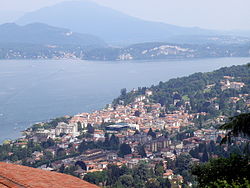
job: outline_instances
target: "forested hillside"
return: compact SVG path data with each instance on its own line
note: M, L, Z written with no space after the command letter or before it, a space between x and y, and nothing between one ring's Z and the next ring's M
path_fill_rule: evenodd
M147 90L152 91L152 96L147 96L148 102L159 103L166 108L166 112L173 112L174 110L183 109L191 113L205 112L209 115L213 117L220 115L232 116L241 113L249 111L250 75L250 69L245 65L239 66L225 67L215 71L206 73L196 73L186 77L172 79L166 82L161 82L157 85L154 85L148 88L144 87L140 87L136 90L126 93L122 92L120 96L112 102L115 105L120 103L125 104L132 103L138 96L145 95Z

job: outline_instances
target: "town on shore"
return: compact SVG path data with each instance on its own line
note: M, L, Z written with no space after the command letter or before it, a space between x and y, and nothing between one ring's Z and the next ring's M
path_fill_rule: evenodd
M196 113L190 113L190 101L187 100L174 111L167 114L165 107L158 103L153 103L148 99L154 94L152 90L147 89L144 95L137 96L132 103L126 104L122 100L116 105L109 104L104 109L95 111L91 113L82 113L72 116L66 116L46 122L37 123L23 132L23 137L13 141L6 141L3 146L20 148L20 151L15 153L12 151L6 153L5 162L8 162L25 165L52 171L56 171L71 174L83 179L86 174L96 172L105 171L110 164L120 167L125 166L132 169L142 162L146 162L153 170L157 164L161 163L164 167L162 176L172 181L171 183L179 183L183 182L183 176L174 172L170 166L170 161L176 160L179 156L194 153L197 149L203 145L210 145L216 147L222 147L226 152L228 145L220 146L221 139L227 134L224 130L218 130L214 125L220 125L226 122L227 117L221 115L203 122L202 128L199 124L201 117L206 116L206 112ZM235 78L228 76L224 76L224 79L220 81L222 91L228 89L239 90L245 86L244 82L231 82ZM190 162L197 163L207 161L209 153L205 151L190 156ZM231 97L231 103L235 103L240 100L244 100L249 109L250 106L249 95L245 94L241 94L237 97ZM173 105L177 105L180 99L173 99ZM215 85L206 85L207 90ZM218 104L214 104L213 108L219 109ZM219 156L214 154L209 157L215 158ZM136 92L135 89L130 92Z

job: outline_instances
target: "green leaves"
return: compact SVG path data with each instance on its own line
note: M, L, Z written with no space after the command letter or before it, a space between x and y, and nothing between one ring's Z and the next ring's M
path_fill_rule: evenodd
M132 153L131 148L129 145L130 144L126 144L124 143L120 145L120 149L118 155L118 156L123 157L125 156L123 155L131 154Z
M225 158L213 159L207 163L201 164L193 167L192 170L192 174L197 176L198 184L199 182L199 187L209 187L213 185L220 180L224 180L229 184L233 184L233 182L245 183L244 182L244 178L249 179L250 177L250 166L249 161L250 163L249 157L245 156L235 155L233 155L229 157L231 158Z
M221 127L220 125L220 129L224 130L228 130L228 132L224 138L223 138L221 142L222 144L227 142L230 143L231 143L232 136L233 137L245 137L249 138L250 136L250 113L245 113L247 114L241 114L237 116L233 117L231 117L229 122L224 124Z

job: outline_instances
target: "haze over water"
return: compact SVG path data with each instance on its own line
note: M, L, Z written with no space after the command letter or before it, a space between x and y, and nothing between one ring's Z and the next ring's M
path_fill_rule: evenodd
M122 88L130 89L139 87L155 85L162 81L166 81L173 78L189 75L196 72L204 72L211 71L226 66L245 64L250 61L250 58L220 58L216 59L182 60L146 61L114 62L99 62L75 60L17 60L0 60L0 143L5 139L20 137L20 132L31 125L36 122L45 121L49 119L66 115L72 115L83 112L90 112L105 107L106 104L111 103L114 98L118 96Z

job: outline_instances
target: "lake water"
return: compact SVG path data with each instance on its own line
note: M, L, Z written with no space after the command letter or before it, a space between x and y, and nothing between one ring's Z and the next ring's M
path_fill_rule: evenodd
M159 83L159 81L166 81L172 78L184 76L197 72L202 72L211 71L225 66L238 65L250 62L250 58L221 58L217 59L182 60L152 61L107 62L98 62L74 60L0 60L0 142L6 139L19 137L21 131L36 122L45 121L49 119L66 115L72 115L82 112L90 112L103 107L119 95L121 88L133 89L142 86L148 86Z

